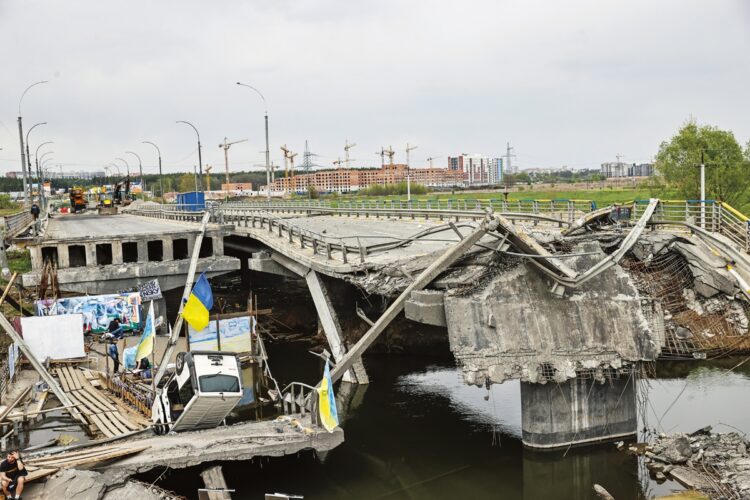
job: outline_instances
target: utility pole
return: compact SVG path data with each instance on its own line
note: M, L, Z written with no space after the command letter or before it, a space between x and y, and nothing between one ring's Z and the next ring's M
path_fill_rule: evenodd
M345 168L349 169L350 167L350 158L349 153L350 149L351 149L356 146L356 143L349 144L347 139L346 141L345 139L345 148L344 146L345 154Z
M219 144L219 147L224 149L225 163L225 180L226 184L230 184L229 170L228 155L228 151L231 145L244 142L248 141L245 139L231 142L227 142L227 137L224 137L224 144Z
M509 174L513 174L514 172L511 161L513 161L511 159L516 156L516 155L512 153L514 150L514 148L510 146L509 142L507 143L505 159L506 159L506 169Z
M26 166L26 154L24 144L21 107L23 99L27 92L33 87L42 84L48 83L48 81L40 81L28 86L24 91L19 99L18 112L18 122L19 136L21 155L21 163L23 176L24 194L24 202L25 206L29 206L29 202L30 190L28 170Z
M407 178L407 201L409 202L411 201L410 184L410 152L417 149L418 145L410 146L407 142L406 149L406 156Z
M700 200L701 206L701 228L705 230L705 201L706 197L705 190L705 170L704 153L705 152L701 151L700 176Z
M306 174L306 178L308 198L311 198L311 193L310 189L311 177L310 171L313 165L312 158L317 155L309 151L308 141L306 139L305 144L305 150L303 154L303 167Z
M211 191L211 186L210 173L213 167L208 165L206 165L206 170L205 168L206 175L206 179L207 191Z

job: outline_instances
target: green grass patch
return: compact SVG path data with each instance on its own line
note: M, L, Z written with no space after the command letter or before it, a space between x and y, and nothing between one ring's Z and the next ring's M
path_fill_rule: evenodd
M16 272L20 274L30 272L32 268L30 253L28 250L21 250L17 251L10 251L6 252L8 262L8 266L11 273Z

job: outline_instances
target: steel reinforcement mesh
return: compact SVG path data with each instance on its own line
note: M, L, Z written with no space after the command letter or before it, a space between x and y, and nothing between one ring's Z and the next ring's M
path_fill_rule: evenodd
M733 301L722 296L712 299L711 307L707 306L707 300L688 296L693 287L693 276L684 257L672 251L652 258L648 261L640 261L629 255L619 263L632 277L641 295L659 302L664 319L664 332L665 340L662 352L662 357L677 358L708 358L750 351L750 336L746 328L742 328L740 321L730 319L738 306L747 318L750 313L750 305L744 299ZM644 312L652 325L656 323L653 308L644 306ZM698 308L703 309L702 313L697 312ZM684 329L690 332L687 336Z

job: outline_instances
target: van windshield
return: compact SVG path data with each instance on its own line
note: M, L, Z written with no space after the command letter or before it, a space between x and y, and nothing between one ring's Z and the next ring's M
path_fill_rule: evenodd
M235 393L240 391L239 384L239 379L235 376L223 374L212 374L210 375L204 375L199 377L200 392L209 393Z

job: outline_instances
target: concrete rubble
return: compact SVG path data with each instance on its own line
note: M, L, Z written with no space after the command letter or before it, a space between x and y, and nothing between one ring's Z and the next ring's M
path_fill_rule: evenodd
M165 500L182 498L158 487L133 480L126 480L119 483L114 482L104 474L91 470L64 469L48 478L43 482L30 484L24 496L41 500L55 500L71 498L78 500Z
M644 456L644 460L649 470L657 480L674 479L691 489L700 490L716 498L734 498L744 500L750 499L750 456L748 452L750 444L746 437L735 432L723 433L712 433L710 426L690 434L659 435L653 443L646 445L629 446L629 451Z

